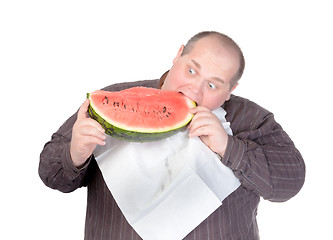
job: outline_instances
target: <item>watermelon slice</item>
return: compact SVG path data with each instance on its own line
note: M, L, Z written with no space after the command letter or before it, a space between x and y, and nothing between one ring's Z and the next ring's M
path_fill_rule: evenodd
M98 121L106 131L106 133L112 136L126 141L143 142L153 141L163 139L175 134L185 127L191 120L194 115L190 113L190 109L196 106L195 102L186 97L181 93L173 91L163 91L158 89L142 87L135 87L116 92L112 92L99 90L86 94L90 101L88 112L90 117Z

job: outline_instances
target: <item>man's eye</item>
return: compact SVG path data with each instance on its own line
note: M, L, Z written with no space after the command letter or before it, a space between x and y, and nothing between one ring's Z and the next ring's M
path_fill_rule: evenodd
M216 85L212 83L208 83L209 87L212 89L216 89Z
M190 68L189 70L188 70L190 74L195 74L196 73L195 70Z

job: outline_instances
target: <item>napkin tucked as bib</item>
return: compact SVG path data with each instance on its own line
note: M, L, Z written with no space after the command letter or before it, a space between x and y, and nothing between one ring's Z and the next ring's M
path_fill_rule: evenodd
M204 220L222 204L223 199L239 187L240 183L231 170L222 164L218 156L207 147L198 137L188 138L188 132L184 131L165 139L153 142L143 143L127 142L107 136L106 145L97 147L93 152L104 179L108 187L128 222L144 240L173 240L182 239ZM221 121L228 134L232 135L230 125L225 119L226 112L221 108L212 111Z

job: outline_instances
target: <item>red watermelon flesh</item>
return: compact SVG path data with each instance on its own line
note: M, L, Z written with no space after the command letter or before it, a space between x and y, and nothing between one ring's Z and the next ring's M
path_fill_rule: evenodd
M181 93L173 91L163 91L158 89L142 87L136 87L116 92L111 92L99 90L87 95L90 100L90 107L94 112L90 111L90 115L103 125L108 124L104 128L110 128L109 125L113 127L112 132L122 131L122 135L126 135L128 130L130 137L135 139L135 134L144 133L152 133L156 135L158 133L167 133L181 128L189 123L193 116L190 112L190 109L196 106L195 102L186 97ZM139 136L141 142L144 136ZM164 134L159 134L162 139Z

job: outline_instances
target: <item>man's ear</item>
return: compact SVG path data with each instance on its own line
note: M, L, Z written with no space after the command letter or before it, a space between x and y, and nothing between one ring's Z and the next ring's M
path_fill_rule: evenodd
M231 93L235 90L239 83L237 82L232 88L229 92L228 96L227 96L226 100L227 102L230 98Z
M181 57L184 47L184 45L182 45L178 51L177 56L174 58L173 63L174 63Z

